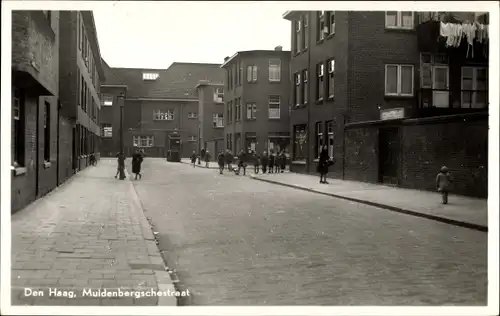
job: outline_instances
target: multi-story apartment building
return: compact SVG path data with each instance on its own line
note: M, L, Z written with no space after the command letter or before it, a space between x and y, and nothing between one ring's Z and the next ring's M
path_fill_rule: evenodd
M111 142L107 139L103 153L114 155L121 149L121 143L123 138L123 150L128 156L136 148L144 149L146 155L154 157L165 157L169 147L168 142L171 135L175 134L180 136L182 157L189 157L193 150L197 150L199 133L198 114L199 101L196 87L201 80L208 80L212 82L223 82L223 72L218 64L182 63L175 62L167 69L111 68L104 62L106 79L101 85L103 107L114 114L106 115L106 121L102 122L103 134L110 136Z
M198 119L199 128L197 152L201 152L202 147L214 155L225 148L224 139L224 83L214 83L202 79L196 87L198 94L198 113L193 113Z
M226 147L236 153L242 149L247 152L254 150L259 153L266 151L278 152L283 151L287 152L290 140L289 126L290 92L290 51L283 51L281 45L272 50L239 51L231 57L226 58L221 68L225 69L226 76L225 93L225 120L224 135Z
M487 14L464 13L357 11L289 11L284 14L284 18L291 21L292 45L291 69L293 80L291 123L293 149L291 170L298 172L314 172L321 145L326 145L336 162L330 171L333 177L431 190L435 189L435 175L444 164L451 169L455 179L454 189L455 193L485 197L487 192L488 86L488 63ZM441 20L447 23L443 27L464 30L473 26L478 30L467 33L461 41L451 36L444 38L440 34Z
M100 108L100 82L104 79L104 75L94 19L92 11L60 11L61 38L59 68L59 74L60 78L59 85L61 109L60 140L60 146L65 154L61 158L62 164L60 170L61 179L66 179L76 172L85 168L89 163L89 156L92 152L99 158L100 130L99 126Z
M12 162L11 187L11 202L12 212L16 212L41 196L46 194L58 185L59 153L59 147L57 143L59 106L58 107L59 84L58 70L60 37L59 32L59 11L12 11L12 137L11 158Z

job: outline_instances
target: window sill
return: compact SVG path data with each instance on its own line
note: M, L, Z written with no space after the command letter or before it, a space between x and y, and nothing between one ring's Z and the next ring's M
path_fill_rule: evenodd
M269 80L268 82L271 84L280 84L281 82L281 80L277 81L279 80Z
M248 118L245 120L250 121L256 121L256 118Z
M248 84L257 84L257 83L256 79L255 81L247 81Z
M327 99L327 101L333 101L335 98L335 96L329 96Z
M317 41L316 44L319 45L323 44L325 40L326 39L321 39Z
M47 161L45 161L44 164L44 169L47 169L51 167L51 162Z
M328 35L325 39L325 41L330 39L334 37L335 35L335 33L332 33Z
M272 121L276 121L282 119L280 118L268 118L268 120Z
M391 99L413 99L416 97L412 95L411 96L403 95L386 95L385 94L384 99L390 100Z
M324 104L322 103L324 102L323 98L321 98L315 101L317 102L314 102L318 105Z
M291 161L291 164L301 165L305 165L308 163L304 160L294 160L296 161Z
M415 29L414 27L410 28L392 27L387 27L386 25L385 30L385 31L390 32L397 32L410 33L415 31Z
M13 172L13 174L15 177L20 176L26 173L27 172L27 168L25 167L11 167Z
M315 159L313 159L314 164L315 163L318 163L319 161L319 159L317 158Z
M213 129L222 129L225 127L221 126L223 127L213 127Z

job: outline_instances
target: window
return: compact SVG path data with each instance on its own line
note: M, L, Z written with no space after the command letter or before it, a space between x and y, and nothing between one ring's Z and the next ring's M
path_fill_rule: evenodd
M295 106L299 106L301 103L301 75L300 73L296 73L294 76L295 80L294 91L294 102Z
M256 65L252 65L247 67L247 82L257 82L257 67Z
M223 113L214 113L213 116L213 127L216 128L223 128L224 126L224 120Z
M385 27L393 29L413 29L414 25L414 13L410 11L386 11L385 16Z
M246 105L247 115L247 119L250 120L255 120L256 118L256 103L247 103Z
M155 110L154 113L154 120L174 120L174 111L172 110Z
M276 82L282 81L281 80L281 60L277 59L273 59L269 60L269 81Z
M80 94L79 103L80 106L83 110L84 104L84 86L84 81L83 77L84 76L80 77L80 81L79 90Z
M227 85L228 90L231 90L231 74L230 69L226 69Z
M17 167L21 167L25 165L25 120L24 103L24 99L22 99L21 91L16 88L12 88L12 121L13 125L12 144L12 162L13 166Z
M188 137L188 142L195 142L196 140L196 136L194 136L192 135Z
M241 109L240 98L236 98L234 101L235 109L235 121L237 122L241 120Z
M113 104L113 96L109 95L103 95L101 101L102 99L101 104L103 106L112 106Z
M221 87L216 87L214 93L214 102L219 103L223 103L224 91L225 90Z
M152 136L133 136L133 142L134 146L139 147L154 147L154 137Z
M323 144L324 146L323 131L323 123L321 122L317 122L316 125L316 137L315 144L316 158L319 158L322 148Z
M157 73L143 73L142 76L143 76L143 80L146 81L156 81L159 76L159 74Z
M268 101L269 99L268 111L269 115L269 119L279 119L280 117L280 96L274 95L270 95Z
M196 119L197 117L197 113L195 112L188 112L188 119Z
M329 121L326 123L327 129L328 144L327 142L328 149L328 153L329 157L333 157L334 153L334 138L333 125L333 121Z
M82 107L85 112L87 112L87 105L88 89L87 84L88 83L84 82L84 89L83 94L84 92L84 98L83 102Z
M84 26L82 17L83 16L79 15L79 50L82 51L83 45L83 30Z
M303 73L302 88L302 92L303 104L307 104L308 102L308 70L304 70Z
M303 35L303 39L302 41L303 45L303 49L307 49L308 48L309 36L308 22L309 18L308 14L306 14L304 15L303 24L303 32L302 30Z
M483 67L462 67L461 86L462 91L461 102L461 108L486 108L488 105L488 79L487 68Z
M329 61L328 62L328 96L329 98L333 98L334 96L334 80L335 64L335 60L331 60Z
M227 134L227 149L232 150L232 143L233 145L232 138L232 134Z
M329 28L328 30L330 35L333 34L335 34L335 11L331 11L329 12L328 13L328 22L329 20L328 27Z
M101 132L102 137L107 138L111 138L112 136L112 126L111 124L103 123L101 126L102 131Z
M294 125L293 128L293 160L296 161L305 161L307 156L307 125Z
M317 65L317 86L316 84L317 100L319 101L323 100L324 94L324 65L325 64L321 63Z
M237 84L238 77L237 76L237 72L236 65L232 65L232 75L231 73L232 79L232 87L234 88Z
M227 122L229 125L232 121L232 101L229 101L227 104Z
M413 65L400 65L390 64L385 66L385 95L392 96L413 96L413 91L414 69Z
M243 81L243 63L240 61L238 64L238 71L239 69L238 78L238 84L241 85Z
M300 18L294 22L295 34L295 42L294 53L298 53L300 52L302 47L301 38L301 22Z
M328 33L327 19L327 15L326 11L318 11L317 14L317 31L316 29L317 37L316 41L322 41Z

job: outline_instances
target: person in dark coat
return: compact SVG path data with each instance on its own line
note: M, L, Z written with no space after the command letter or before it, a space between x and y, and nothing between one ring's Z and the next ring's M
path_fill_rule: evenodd
M267 171L267 169L269 162L269 158L266 151L264 151L262 156L261 159L262 171L264 175Z
M117 168L117 172L115 176L116 179L122 170L123 172L125 168L125 163L126 157L124 153L123 152L119 152L116 156L117 157L117 161L118 165Z
M135 175L135 181L139 175L139 179L142 179L141 170L141 165L143 161L143 156L140 150L138 149L134 155L132 157L132 171Z
M194 168L196 164L197 156L195 151L194 150L191 156L191 163L193 164L193 168Z
M257 174L259 173L260 163L261 165L261 159L259 155L254 151L253 153L254 165L254 173Z
M223 174L223 172L225 164L225 156L223 151L220 151L217 157L218 164L219 168L220 174Z
M279 173L280 166L281 160L280 154L278 151L275 156L275 168L274 172L277 173Z
M284 152L283 151L280 155L280 163L281 173L283 173L285 171L286 167L287 158Z
M225 163L227 164L228 168L229 171L233 171L232 165L233 161L233 156L230 150L228 149L227 148L225 155Z
M269 159L269 165L268 163L269 169L269 173L273 173L274 171L274 167L276 162L276 158L273 152L270 152Z
M239 174L241 169L243 169L243 175L246 175L247 160L246 153L242 150L241 149L239 156L238 155L239 160L238 165L238 174Z
M209 152L210 151L206 151L204 154L204 158L205 158L204 160L206 164L206 168L209 168L209 164L211 156Z
M327 146L323 146L322 150L320 154L319 159L317 170L320 174L320 183L327 184L326 177L328 173L329 164L330 162L330 158L328 154Z

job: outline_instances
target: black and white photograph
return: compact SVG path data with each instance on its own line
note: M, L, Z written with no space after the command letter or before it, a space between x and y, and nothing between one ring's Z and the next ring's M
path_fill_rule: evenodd
M498 168L499 2L426 2L128 1L5 1L2 5L2 98L1 117L2 315L134 314L287 315L411 315L482 315L498 313Z

